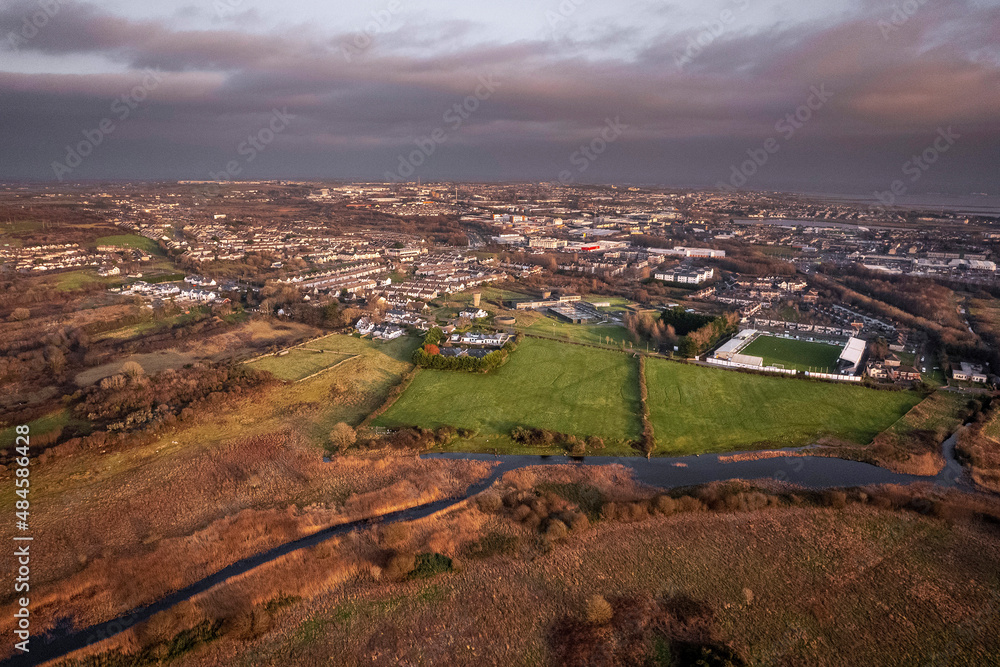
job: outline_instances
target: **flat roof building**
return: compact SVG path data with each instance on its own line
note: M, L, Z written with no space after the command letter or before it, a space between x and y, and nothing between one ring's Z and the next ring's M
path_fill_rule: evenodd
M866 350L867 344L863 339L853 337L849 339L847 344L839 357L840 373L847 375L856 375Z

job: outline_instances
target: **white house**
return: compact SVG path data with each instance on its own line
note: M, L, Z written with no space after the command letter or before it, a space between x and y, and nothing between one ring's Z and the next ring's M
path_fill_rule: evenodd
M375 327L372 333L373 338L386 341L395 339L401 337L405 333L403 328L390 324L384 324Z

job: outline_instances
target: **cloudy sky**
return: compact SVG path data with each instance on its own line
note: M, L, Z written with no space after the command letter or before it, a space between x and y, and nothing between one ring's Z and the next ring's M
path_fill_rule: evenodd
M747 188L868 193L904 179L910 192L1000 193L1000 0L690 0L682 3L618 0L504 0L459 3L440 0L101 0L11 0L0 5L0 179L202 179L228 174L234 178L454 179L613 182L702 187L732 181L742 164ZM934 164L913 163L921 154Z

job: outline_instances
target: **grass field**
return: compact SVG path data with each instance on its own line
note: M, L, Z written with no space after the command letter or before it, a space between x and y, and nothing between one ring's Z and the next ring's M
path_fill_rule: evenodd
M152 254L163 255L163 252L157 243L151 239L141 236L133 234L124 234L101 237L95 240L95 245L104 245L139 249Z
M478 430L478 436L453 447L458 450L518 453L534 450L515 445L505 436L517 425L540 427L581 436L596 435L609 440L607 454L634 454L628 443L638 437L637 370L634 359L618 353L527 338L505 366L489 375L424 370L400 399L375 425L436 427L444 424ZM809 444L825 436L863 445L907 413L922 397L914 392L880 392L859 387L746 374L650 359L647 368L649 403L660 456Z
M96 269L90 268L50 274L43 277L43 282L55 286L55 288L61 291L66 291L79 289L89 284L94 283L108 284L121 281L116 277L101 277L96 274Z
M254 369L271 372L274 376L282 380L297 381L301 380L340 363L352 356L323 350L296 348L281 356L272 355L247 363Z
M131 361L141 365L146 374L155 374L170 369L178 369L198 361L200 356L193 352L174 349L167 349L154 352L130 355L126 357L81 371L74 378L75 383L82 387L95 383L104 378L119 373L124 363Z
M488 375L429 370L422 371L398 402L376 421L376 425L387 426L417 425L427 427L446 425L476 429L482 437L504 436L493 440L494 444L504 440L513 427L522 425L540 427L581 436L595 435L612 439L633 439L639 436L637 362L623 354L535 339L525 339L504 367Z
M748 346L742 350L742 354L764 358L764 366L775 366L802 371L834 372L843 347L828 344L768 336L759 336Z
M548 316L542 316L526 327L519 327L523 332L535 335L564 341L621 347L623 343L628 344L632 343L632 339L625 327L609 324L574 324Z
M805 445L824 435L864 445L880 432L891 425L921 400L920 394L913 392L885 392L852 386L742 373L650 359L646 366L650 410L658 446L657 453L663 455L726 451L771 446L790 446Z
M939 453L941 443L959 428L966 414L968 397L957 392L939 390L926 398L876 437L869 447L851 452L849 448L840 454L863 460L873 460L880 465L905 473L928 475L936 474L945 464Z
M261 355L271 346L277 348L289 346L321 333L319 329L297 323L274 323L261 320L253 320L211 336L194 341L186 341L178 346L149 353L131 355L114 361L89 368L76 375L75 380L80 386L91 384L105 377L118 373L125 361L137 361L149 375L168 369L176 369L198 362L217 362L232 358L243 358ZM137 335L189 319L203 313L203 307L194 307L190 311L161 320L130 325L104 334L101 338L113 338L125 341ZM226 317L239 320L244 314L234 314Z
M942 439L954 432L961 424L963 419L962 412L966 409L969 397L957 392L939 390L929 396L883 432L883 437L904 440L914 431L934 431Z
M41 417L28 423L30 434L36 436L45 434L60 428L72 425L89 429L89 423L73 417L69 410L64 409ZM15 426L11 426L0 430L0 449L6 449L14 444L16 435Z

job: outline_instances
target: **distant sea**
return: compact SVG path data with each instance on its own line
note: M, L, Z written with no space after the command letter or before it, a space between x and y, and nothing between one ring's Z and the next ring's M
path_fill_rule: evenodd
M931 212L952 212L964 215L976 215L1000 217L1000 196L983 194L954 195L948 194L910 194L897 197L895 206L904 208L924 210ZM802 192L797 194L814 199L836 203L882 206L881 202L872 195L827 194Z

